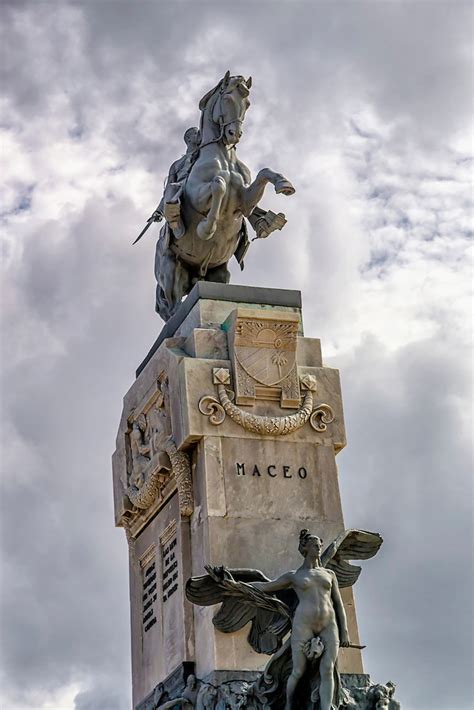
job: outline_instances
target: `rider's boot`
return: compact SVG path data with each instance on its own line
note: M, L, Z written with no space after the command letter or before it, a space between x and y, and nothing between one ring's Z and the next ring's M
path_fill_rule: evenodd
M165 218L173 232L173 236L177 239L181 238L185 232L185 226L181 216L181 210L180 202L165 202L164 212Z

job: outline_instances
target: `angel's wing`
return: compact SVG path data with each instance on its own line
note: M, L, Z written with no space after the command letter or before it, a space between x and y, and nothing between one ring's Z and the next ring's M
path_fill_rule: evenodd
M382 544L383 540L381 536L377 533L354 529L343 531L326 549L321 556L321 562L323 566L334 571L337 577L340 588L352 586L357 580L361 571L361 566L349 564L348 560L353 560L368 559L375 556Z
M215 568L207 567L208 575L189 579L186 585L186 597L195 604L205 606L221 603L221 607L213 618L214 625L221 631L228 633L237 631L251 621L251 626L248 638L249 643L256 652L270 655L280 648L283 638L290 629L294 604L294 600L286 595L284 601L276 596L270 595L250 585L249 582L270 581L259 570Z

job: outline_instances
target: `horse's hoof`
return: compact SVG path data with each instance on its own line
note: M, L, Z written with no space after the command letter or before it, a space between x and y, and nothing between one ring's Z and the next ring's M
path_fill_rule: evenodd
M288 196L295 193L295 189L291 183L287 179L283 178L275 182L275 192L278 194L283 194Z

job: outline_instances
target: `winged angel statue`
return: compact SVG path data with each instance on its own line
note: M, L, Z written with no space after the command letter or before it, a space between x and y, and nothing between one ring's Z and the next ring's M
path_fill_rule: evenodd
M347 706L349 698L341 686L337 666L338 647L352 647L348 633L346 616L339 589L354 585L362 568L347 561L371 558L377 553L383 541L380 534L354 529L344 531L323 551L323 541L305 529L300 532L298 549L305 560L299 568L285 573L272 582L260 570L246 569L228 569L224 567L206 567L208 574L188 580L185 591L188 599L195 604L205 606L223 603L212 621L217 629L226 633L235 632L251 621L248 642L255 651L272 656L259 680L254 685L250 693L260 702L252 707L281 708L288 710L332 710Z

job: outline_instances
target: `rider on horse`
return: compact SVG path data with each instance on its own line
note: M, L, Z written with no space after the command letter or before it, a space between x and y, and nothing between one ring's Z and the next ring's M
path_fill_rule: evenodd
M284 214L262 210L258 206L266 185L272 183L277 193L292 195L295 189L284 176L267 168L261 169L252 183L249 169L237 157L235 148L242 134L242 126L248 106L251 80L240 76L232 76L228 73L200 102L201 116L200 128L189 128L184 136L187 147L187 153L171 166L161 202L149 220L144 232L152 221L165 220L157 245L155 260L155 274L158 282L156 310L166 321L175 313L182 299L199 279L227 283L231 277L226 264L234 255L243 270L243 260L249 244L245 219L248 219L258 238L265 238L276 229L281 229L286 222Z

